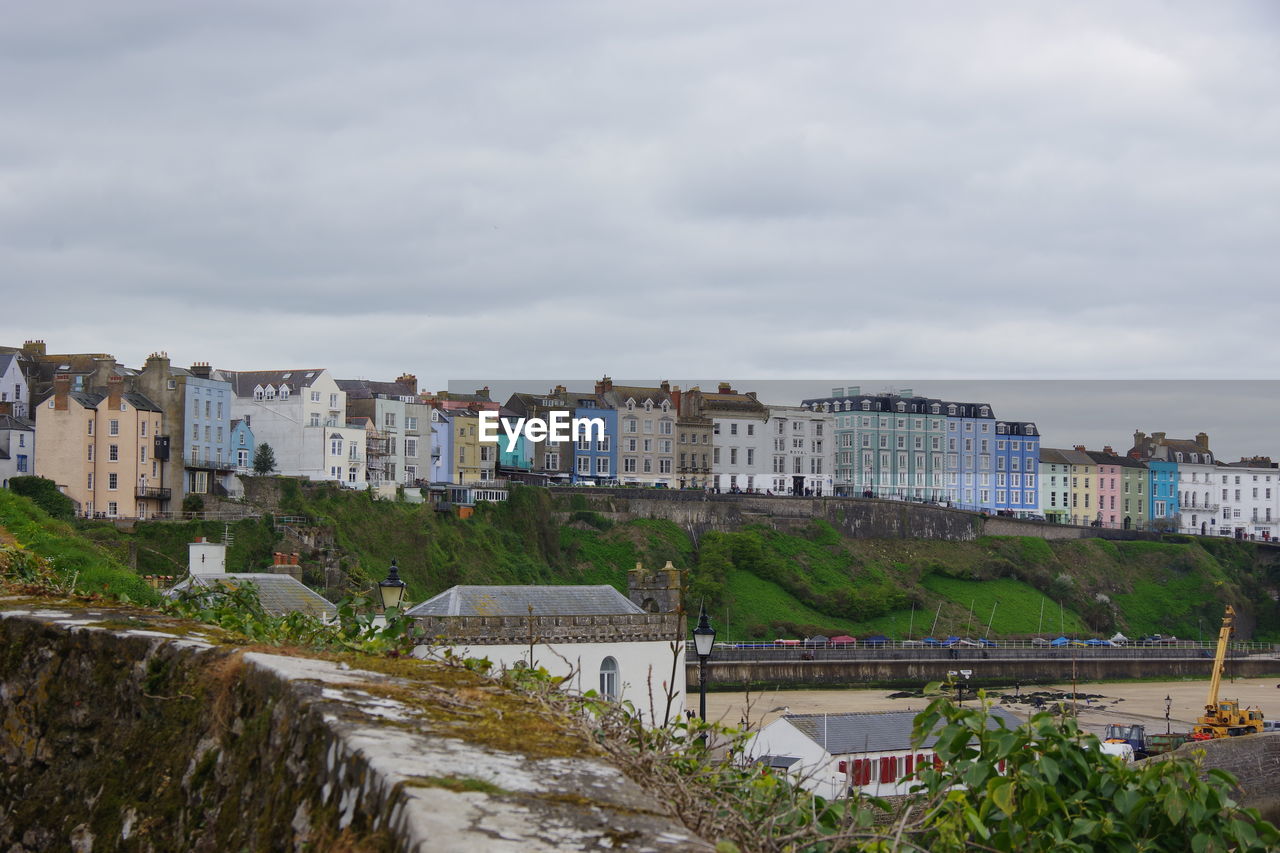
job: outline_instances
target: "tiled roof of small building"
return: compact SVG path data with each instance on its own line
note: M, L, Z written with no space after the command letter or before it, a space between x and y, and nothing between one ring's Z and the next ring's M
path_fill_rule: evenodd
M407 611L410 616L529 616L531 606L533 616L575 616L641 614L645 611L609 585L577 586L481 586L457 585Z
M793 714L782 717L804 735L833 755L902 750L911 749L914 723L917 712L911 711L826 714ZM996 718L1003 719L1007 728L1015 728L1023 723L1016 715L1000 707L992 707L987 718L988 728L997 728ZM931 734L921 745L926 748L936 743L937 737Z
M234 588L245 583L253 583L257 588L259 600L266 611L277 616L292 612L301 612L322 618L336 617L337 609L335 605L290 575L271 573L210 573L206 574L193 574L170 590L171 595L195 586L211 589L221 585Z
M252 397L256 387L269 385L278 389L283 383L294 389L311 386L324 370L318 369L310 369L255 371L222 371L226 379L232 383L235 394L240 397Z

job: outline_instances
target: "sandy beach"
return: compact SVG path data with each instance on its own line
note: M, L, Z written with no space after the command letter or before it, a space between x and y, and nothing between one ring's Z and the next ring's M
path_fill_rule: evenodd
M1197 681L1080 683L1077 687L1078 718L1085 729L1100 733L1107 723L1143 723L1151 733L1165 730L1165 696L1171 697L1170 722L1173 731L1187 731L1204 708L1209 682L1205 679ZM748 694L725 692L708 693L707 699L708 717L728 725L739 725L744 718L754 726L766 724L781 715L784 708L793 713L827 713L899 710L920 711L928 703L923 697L889 698L897 690L881 689L849 689L845 690L779 690ZM1280 719L1280 682L1275 678L1223 680L1219 698L1239 699L1242 706L1252 705L1260 708L1267 719ZM1022 696L1034 691L1072 692L1071 684L1022 687ZM1036 710L1028 704L1004 706L1022 716L1028 716ZM689 696L691 710L698 709L698 696L694 687ZM976 701L966 692L966 704ZM1002 689L993 692L1010 694L1014 691ZM1086 694L1102 698L1084 699Z

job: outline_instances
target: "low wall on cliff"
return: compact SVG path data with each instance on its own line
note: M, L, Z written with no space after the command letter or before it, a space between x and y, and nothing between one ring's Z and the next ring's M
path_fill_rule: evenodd
M1226 770L1237 778L1239 800L1242 805L1259 809L1264 818L1273 822L1280 820L1280 790L1276 785L1276 779L1280 777L1280 733L1263 733L1231 738L1222 738L1185 744L1173 752L1148 760L1161 760L1171 756L1198 761L1204 773L1212 769Z
M524 697L514 696L464 669L405 662L375 662L386 671L364 671L341 659L321 660L237 649L207 626L174 622L147 611L45 605L12 599L0 602L0 848L10 853L45 851L172 851L376 849L413 851L708 850L579 735Z

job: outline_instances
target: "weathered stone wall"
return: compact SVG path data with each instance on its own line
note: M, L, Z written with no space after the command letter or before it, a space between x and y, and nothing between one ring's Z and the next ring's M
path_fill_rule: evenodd
M402 850L410 851L709 850L668 817L663 808L604 760L592 745L527 700L504 693L466 670L406 662L385 662L388 672L361 671L342 662L248 652L225 645L207 627L163 621L154 614L128 610L41 609L13 601L0 603L0 848L10 853L45 851Z
M623 642L669 641L684 638L683 615L675 613L583 616L449 616L417 616L414 623L425 631L422 643L429 644L439 637L476 644L501 645L527 643L533 640L544 643Z
M1265 733L1232 738L1222 738L1185 744L1172 753L1149 760L1160 760L1173 756L1199 761L1205 774L1213 768L1230 772L1237 778L1239 799L1243 805L1259 809L1263 817L1273 822L1280 820L1280 789L1275 782L1280 776L1280 733Z

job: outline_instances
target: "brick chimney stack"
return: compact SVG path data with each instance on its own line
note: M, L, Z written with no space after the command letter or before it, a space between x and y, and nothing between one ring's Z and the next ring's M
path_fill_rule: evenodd
M195 362L189 369L190 373L195 376L206 379L210 378L212 370L211 365L207 362Z
M671 388L669 381L668 380L661 381L659 386L661 390L670 394Z
M734 393L730 383L726 382L720 382L718 385L718 393L723 394L727 394Z
M406 386L410 389L409 394L415 396L418 392L418 381L416 375L407 372L396 378L396 383Z
M29 340L24 342L22 350L26 354L38 357L44 357L47 353L47 348L44 340Z
M108 396L108 406L113 411L118 411L120 406L123 392L123 377L116 375L112 375L107 378Z
M69 374L61 373L55 375L54 382L54 406L55 410L62 411L68 410L68 397L70 390L71 378Z
M1082 452L1086 452L1086 445L1074 445L1073 448L1075 451Z
M1108 445L1103 447L1103 452L1104 454L1113 456L1116 455L1112 447Z
M607 393L613 389L613 384L611 378L606 375L600 380L595 383L595 393L600 394Z
M1196 433L1195 440L1196 444L1204 451L1209 451L1209 436L1204 432Z

